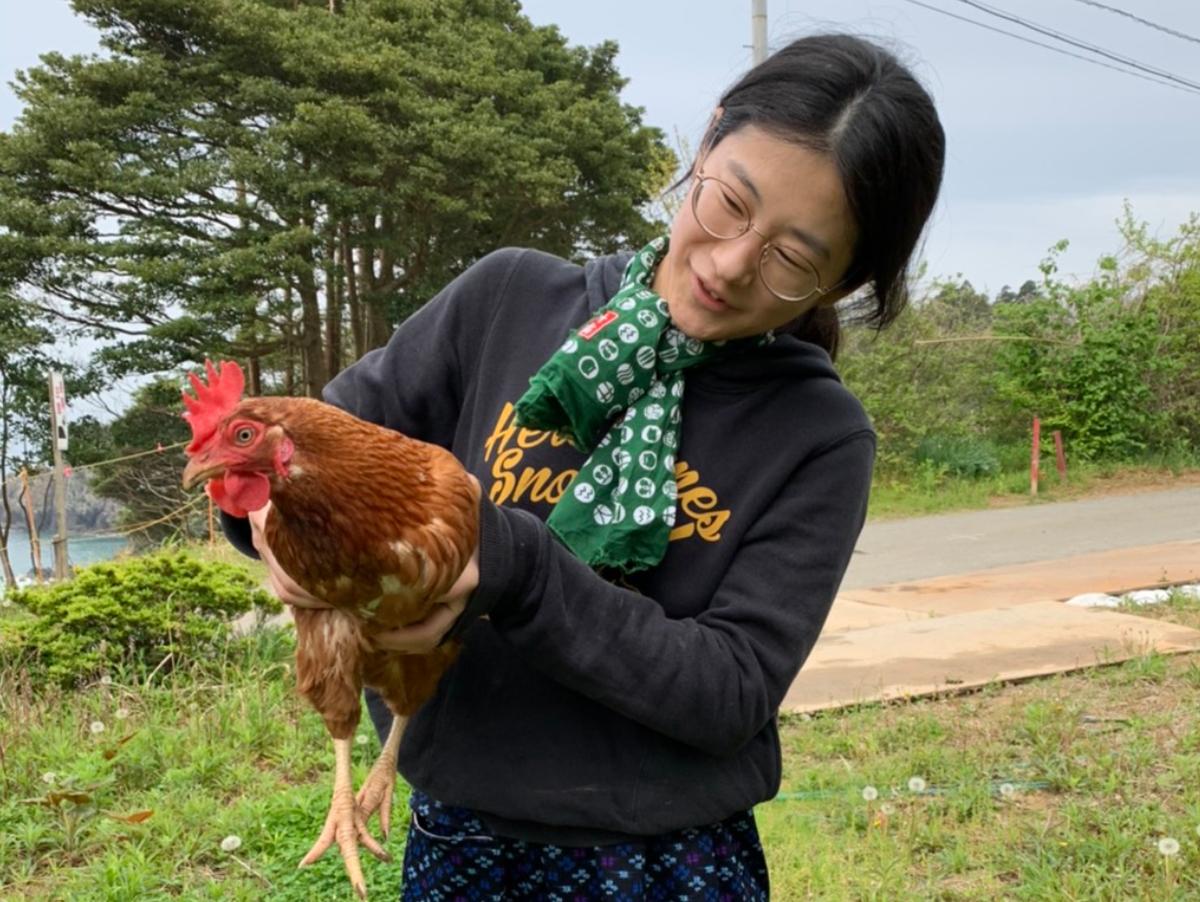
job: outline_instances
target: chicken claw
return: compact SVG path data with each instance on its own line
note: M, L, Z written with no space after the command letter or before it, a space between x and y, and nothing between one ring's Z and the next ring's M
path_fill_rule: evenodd
M335 780L331 806L323 829L315 844L300 862L299 867L305 867L317 861L336 840L342 856L345 870L358 897L365 900L367 892L358 852L359 841L379 860L389 862L393 859L370 834L366 826L365 816L354 798L350 760L350 739L334 739L336 760Z
M395 715L386 742L359 791L356 800L361 809L364 819L369 819L373 811L379 810L381 832L386 840L390 834L390 816L396 779L397 754L407 719Z

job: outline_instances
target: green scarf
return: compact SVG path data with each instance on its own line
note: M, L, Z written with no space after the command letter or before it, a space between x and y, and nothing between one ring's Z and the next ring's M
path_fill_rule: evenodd
M684 369L773 341L771 332L755 338L709 342L690 338L671 324L666 301L650 288L655 267L667 253L667 237L656 238L629 261L618 292L541 367L516 405L516 422L520 427L555 431L589 455L548 518L547 525L580 559L595 567L610 567L627 572L653 567L663 559L676 515L675 459L680 437Z

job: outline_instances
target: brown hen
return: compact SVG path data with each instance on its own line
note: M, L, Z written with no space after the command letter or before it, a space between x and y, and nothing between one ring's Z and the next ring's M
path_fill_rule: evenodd
M388 835L398 747L407 718L428 698L459 650L458 642L449 642L425 655L404 654L377 649L371 635L423 620L465 569L478 539L479 486L448 450L360 420L333 406L311 399L278 397L242 399L244 379L238 364L227 361L218 369L209 362L206 383L192 375L196 397L183 393L193 434L183 481L186 488L204 481L209 494L224 511L241 518L271 502L264 536L279 565L304 590L333 606L328 609L295 608L297 687L322 716L334 743L336 763L333 798L323 832L300 866L312 863L337 841L349 878L361 899L367 896L357 849L359 839L380 859L389 858L367 830L366 819L378 808L382 832ZM384 747L357 796L353 795L350 744L359 720L363 685L376 689L395 715Z

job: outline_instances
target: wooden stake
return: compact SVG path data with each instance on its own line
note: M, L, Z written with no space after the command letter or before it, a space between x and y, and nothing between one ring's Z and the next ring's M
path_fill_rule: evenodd
M31 553L31 559L34 570L36 583L40 585L44 583L40 544L32 502L32 494L27 469L23 467L20 472L20 478L22 485L23 502L30 539Z
M1067 468L1061 431L1055 430L1053 434L1055 444L1056 462L1057 470L1061 481L1067 481Z
M1038 492L1040 461L1040 420L1036 415L1033 419L1030 469L1031 489L1031 495L1036 496Z

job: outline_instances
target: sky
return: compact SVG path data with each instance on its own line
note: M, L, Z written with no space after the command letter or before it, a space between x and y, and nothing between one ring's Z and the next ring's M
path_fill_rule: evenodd
M947 135L947 165L941 198L928 231L924 254L930 276L963 277L990 293L1039 277L1038 265L1055 242L1066 238L1071 244L1059 260L1060 278L1087 280L1101 256L1121 250L1116 224L1126 200L1154 234L1168 238L1200 205L1200 94L1123 74L950 17L946 12L1096 59L1092 55L988 14L972 4L983 0L767 0L769 45L773 48L811 32L848 31L880 41L898 53L932 92ZM628 80L623 100L644 108L644 121L665 130L671 142L694 148L718 97L751 63L751 0L526 0L523 10L535 24L556 24L571 43L592 46L608 38L619 42L618 69ZM1200 3L1195 0L1104 0L1110 5L1190 36L1193 41L1169 35L1081 0L989 0L986 5L1189 80L1200 83ZM70 11L66 0L0 0L0 129L10 129L21 108L8 83L17 69L35 65L43 52L86 53L98 50L96 31Z

